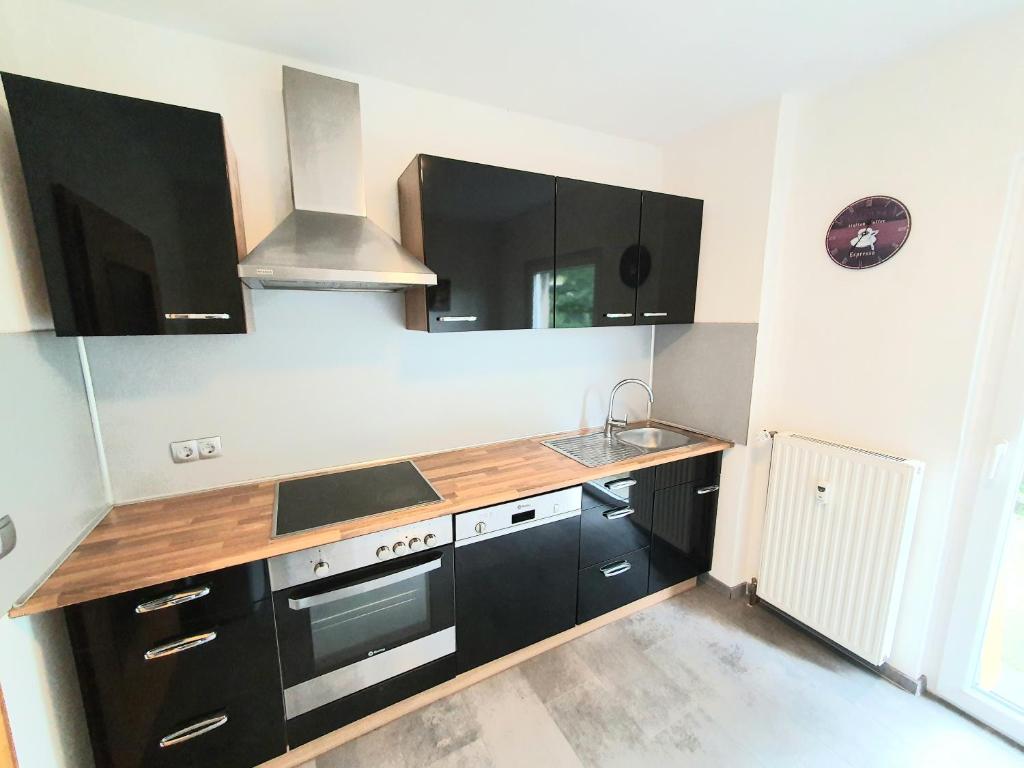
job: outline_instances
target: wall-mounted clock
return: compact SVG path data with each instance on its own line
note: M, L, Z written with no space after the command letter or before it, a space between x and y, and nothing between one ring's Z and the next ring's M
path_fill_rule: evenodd
M839 266L850 269L864 269L876 266L888 260L899 251L909 237L911 226L911 217L905 205L897 199L886 196L873 196L859 199L840 211L830 224L826 236L826 249L831 259Z

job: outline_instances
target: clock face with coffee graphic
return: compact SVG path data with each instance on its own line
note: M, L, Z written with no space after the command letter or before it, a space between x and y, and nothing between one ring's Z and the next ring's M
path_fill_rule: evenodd
M909 237L911 222L909 211L903 203L894 198L886 196L872 196L855 201L838 213L829 226L826 237L826 249L831 259L840 266L849 269L866 269L884 263L899 251Z

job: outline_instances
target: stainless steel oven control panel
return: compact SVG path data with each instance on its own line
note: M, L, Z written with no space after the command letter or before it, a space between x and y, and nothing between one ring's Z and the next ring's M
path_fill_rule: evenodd
M434 519L364 535L341 541L269 558L268 563L271 588L276 591L394 558L453 543L452 515L446 515Z
M455 536L458 546L503 532L508 532L520 528L528 528L555 517L567 517L580 514L582 503L582 490L580 485L557 491L455 515Z

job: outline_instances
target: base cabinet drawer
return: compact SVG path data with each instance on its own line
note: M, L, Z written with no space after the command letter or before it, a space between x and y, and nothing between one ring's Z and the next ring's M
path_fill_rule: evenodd
M264 561L69 607L65 612L97 768L159 768L174 766L193 768L249 768L283 753L286 748L281 679L272 602L270 598Z
M285 752L283 714L280 699L261 691L243 691L238 693L223 692L221 702L212 701L206 708L168 722L156 728L139 717L134 730L119 733L105 745L103 750L95 749L97 768L108 766L120 768L250 768Z
M582 623L641 598L647 593L649 561L649 548L644 548L582 570L579 575L579 588L577 612L577 624Z
M657 491L655 495L652 536L649 592L656 592L711 570L718 497L718 480L711 482L690 483Z
M583 569L621 555L649 546L653 513L654 467L603 478L584 484L581 521L580 559L579 567Z

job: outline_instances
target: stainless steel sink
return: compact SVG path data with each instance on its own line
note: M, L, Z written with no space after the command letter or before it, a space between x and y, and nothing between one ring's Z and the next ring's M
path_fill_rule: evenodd
M653 427L645 427L621 431L614 434L614 439L650 451L664 450L681 447L699 442L698 438L677 432Z
M650 427L643 427L617 432L610 438L606 438L602 431L580 436L544 441L544 445L571 458L587 467L596 467L655 452L681 447L699 442L701 438L673 431Z

